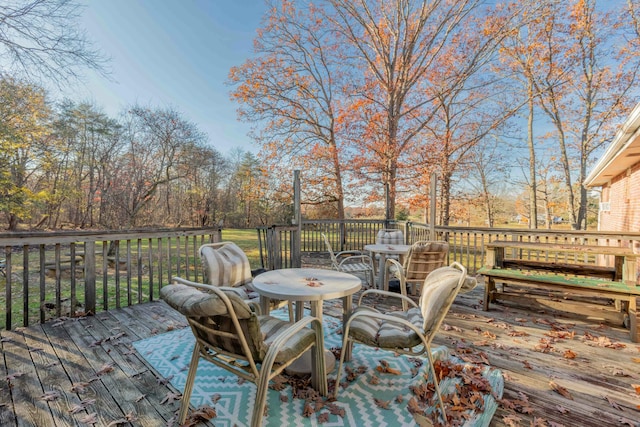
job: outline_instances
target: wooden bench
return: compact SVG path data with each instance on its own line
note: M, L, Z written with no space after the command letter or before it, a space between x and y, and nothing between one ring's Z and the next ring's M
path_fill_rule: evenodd
M499 299L520 301L524 298L544 301L544 305L604 319L608 321L622 323L629 327L632 341L640 343L640 314L638 310L640 303L640 286L636 285L636 255L630 249L604 246L555 244L545 243L494 241L486 245L486 265L477 272L485 277L484 310L488 310L490 302L494 302ZM614 257L613 267L595 265L588 263L569 262L567 253L578 254L574 260L581 256L610 255ZM502 283L502 289L496 288L496 282ZM611 299L616 303L612 308Z

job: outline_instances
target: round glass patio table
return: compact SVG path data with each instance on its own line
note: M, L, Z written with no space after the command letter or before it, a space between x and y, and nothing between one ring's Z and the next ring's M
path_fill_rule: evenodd
M352 295L361 289L362 285L360 278L354 275L333 270L308 268L292 268L267 271L253 278L253 286L260 295L261 299L261 307L264 314L269 312L269 299L288 300L296 303L296 319L300 319L303 314L304 302L309 301L312 315L322 320L323 308L323 300L341 298L343 302L343 324L352 310ZM320 384L314 376L316 361L312 359L314 352L310 351L287 368L288 372L298 374L311 373L313 386ZM335 358L331 352L325 349L326 373L331 372L335 366ZM346 357L350 356L350 348L348 348ZM322 344L324 347L324 337L322 337Z

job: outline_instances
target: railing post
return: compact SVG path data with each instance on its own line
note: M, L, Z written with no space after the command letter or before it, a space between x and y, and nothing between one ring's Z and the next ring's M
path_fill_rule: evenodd
M29 292L29 245L23 245L23 326L29 326L29 301L30 297Z
M5 246L5 307L6 311L5 318L5 327L8 331L12 329L12 291L11 293L12 285L12 261L11 257L12 253L12 246Z
M405 244L414 244L412 236L410 236L410 221L406 221L404 224L404 230L403 232L404 236Z
M294 212L293 225L297 227L295 231L293 231L294 235L291 241L291 250L292 254L291 259L292 263L291 267L301 267L301 234L302 229L301 212L301 199L300 176L300 170L294 170Z
M96 301L97 297L96 292L96 272L95 241L90 241L84 243L84 268L85 294L84 298L85 302L85 312L95 314L96 312Z
M436 205L437 189L437 177L436 173L431 173L430 202L430 218L429 231L430 233L429 240L436 240L435 236L436 214L436 209L437 203Z

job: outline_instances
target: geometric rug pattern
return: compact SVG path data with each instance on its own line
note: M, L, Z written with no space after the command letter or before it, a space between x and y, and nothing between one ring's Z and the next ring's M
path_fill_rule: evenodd
M416 426L416 421L407 408L407 404L412 395L409 387L424 381L423 376L428 370L428 362L423 363L420 372L415 373L415 361L410 357L361 345L354 344L351 362L344 364L355 369L361 366L368 367L367 371L340 391L336 404L344 410L344 417L329 414L329 420L317 420L318 413L303 418L304 399L292 399L290 386L281 391L269 389L267 398L268 414L263 420L263 426L322 426L326 427L351 426ZM251 416L256 389L254 384L248 381L238 383L238 377L204 360L200 360L190 403L195 408L208 404L216 409L217 417L211 420L217 426L246 426L250 424ZM195 340L189 327L157 335L133 343L134 347L159 375L169 380L174 387L183 392ZM338 348L342 345L341 321L327 315L323 316L326 348ZM472 414L464 426L475 427L487 427L498 405L492 395L485 395L485 405L483 413ZM484 374L491 384L494 394L501 398L503 390L503 378L500 371L487 368ZM381 360L387 361L390 368L400 371L403 375L381 374L374 370ZM455 379L446 378L440 385L444 395L455 390ZM433 349L435 359L443 360L450 357L445 346ZM288 320L287 311L275 310L270 314ZM391 402L385 410L374 403L374 399ZM329 378L335 378L338 362L335 369L329 374ZM371 381L374 375L378 377L378 381ZM282 399L281 394L286 394L288 398ZM214 404L212 397L217 399Z

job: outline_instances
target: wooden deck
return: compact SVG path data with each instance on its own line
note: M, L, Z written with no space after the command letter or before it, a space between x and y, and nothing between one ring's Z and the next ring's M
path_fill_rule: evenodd
M484 357L493 366L502 370L505 376L505 399L493 419L492 426L637 426L640 418L640 345L630 343L627 330L576 317L556 317L540 310L495 304L489 312L481 311L483 290L480 285L476 290L457 299L436 342L468 357ZM150 426L170 426L180 401L174 399L176 390L154 374L132 347L131 342L186 325L177 313L161 301L102 313L88 318L61 320L8 332L0 331L3 361L0 365L0 426L113 426L117 425ZM327 314L336 315L340 309L339 304L326 304Z

